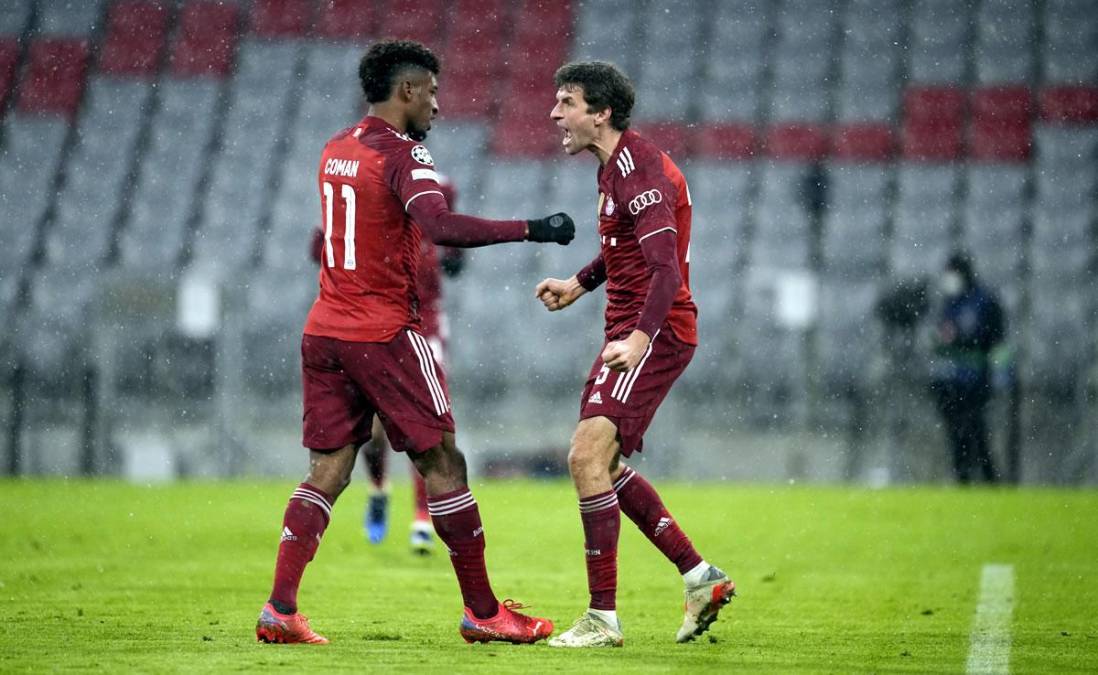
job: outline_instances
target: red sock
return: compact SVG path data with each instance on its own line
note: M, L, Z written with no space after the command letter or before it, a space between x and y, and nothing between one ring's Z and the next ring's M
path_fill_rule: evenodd
M614 491L609 491L578 500L584 530L586 562L589 590L591 597L590 608L602 610L616 610L617 565L616 561L617 547L620 530L620 511L617 497Z
M307 483L301 483L293 493L285 510L282 533L277 558L273 589L269 600L280 611L292 613L297 611L297 593L305 567L313 558L330 519L332 500L330 496Z
M690 540L673 519L653 487L641 475L627 466L624 471L614 483L621 509L638 527L647 538L684 574L702 562L702 557L697 553Z
M414 493L415 519L418 521L425 521L429 520L428 501L425 482L423 478L416 469L414 465L411 465L412 481Z
M428 509L433 521L436 532L449 550L452 564L456 574L465 606L469 608L477 618L486 619L496 615L500 605L491 588L484 560L485 540L477 503L468 488L464 488L428 498Z

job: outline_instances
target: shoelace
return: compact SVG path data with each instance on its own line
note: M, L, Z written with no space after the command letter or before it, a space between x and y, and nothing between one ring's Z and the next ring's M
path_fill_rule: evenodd
M528 609L533 606L527 606L520 602L508 598L503 601L502 605L505 609L510 610Z

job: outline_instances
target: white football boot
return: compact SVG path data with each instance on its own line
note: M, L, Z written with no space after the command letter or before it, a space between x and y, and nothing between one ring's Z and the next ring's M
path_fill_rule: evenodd
M620 625L612 626L601 618L590 613L586 613L577 620L570 629L548 641L548 645L552 647L582 648L595 647L621 647L623 643L623 636Z
M717 618L722 606L729 603L735 592L735 585L724 572L714 566L710 566L701 584L689 586L685 589L685 614L683 623L676 636L676 641L681 643L690 641L704 633Z

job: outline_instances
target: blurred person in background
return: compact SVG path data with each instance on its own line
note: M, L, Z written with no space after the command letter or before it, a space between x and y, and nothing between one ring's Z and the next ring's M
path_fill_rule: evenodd
M442 306L442 273L455 278L464 267L464 251L458 248L436 246L428 237L420 240L420 257L417 275L417 286L422 333L440 367L446 368L445 345L449 333L447 317ZM388 529L389 500L387 474L387 457L392 447L376 414L372 422L371 439L360 448L360 454L365 461L364 469L370 480L371 491L368 495L363 521L364 532L371 543L378 544L385 539ZM432 551L434 533L427 507L426 487L422 477L411 462L409 466L412 481L414 514L411 526L410 545L413 552L423 556ZM324 245L324 226L319 226L314 230L311 245L311 255L315 263L320 263ZM450 209L456 209L456 189L448 177L439 174L439 186Z
M990 436L986 421L986 408L992 394L992 353L1003 341L1005 333L1005 315L995 295L979 283L971 257L962 251L950 255L939 280L939 287L944 299L937 325L931 371L931 387L945 427L952 454L954 474L960 484L970 483L976 472L988 483L996 482L998 477L990 451Z

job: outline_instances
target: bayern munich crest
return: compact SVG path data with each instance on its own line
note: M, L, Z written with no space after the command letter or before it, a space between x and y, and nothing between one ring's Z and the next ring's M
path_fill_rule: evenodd
M606 216L612 216L614 212L615 208L615 204L612 198L608 194L604 211Z
M425 165L432 166L434 165L433 159L427 148L422 145L417 145L412 148L411 153L412 157L418 162Z

